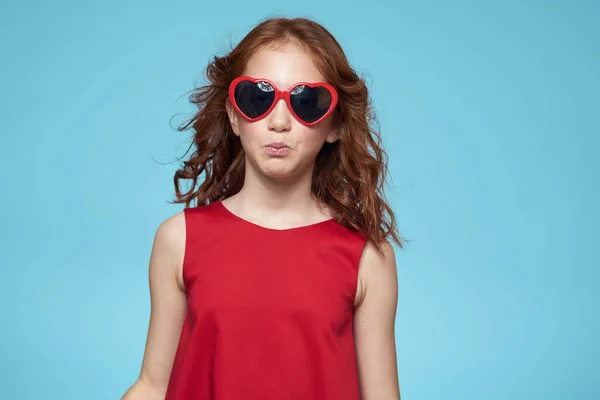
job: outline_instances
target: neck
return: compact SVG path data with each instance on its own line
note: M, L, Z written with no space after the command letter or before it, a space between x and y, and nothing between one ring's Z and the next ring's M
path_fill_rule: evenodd
M308 169L300 175L289 176L282 178L266 176L252 168L246 159L247 164L243 188L231 200L236 209L243 214L252 216L260 220L279 220L283 221L300 220L313 222L326 219L330 216L319 208L319 202L313 194L311 189L312 179L312 169Z

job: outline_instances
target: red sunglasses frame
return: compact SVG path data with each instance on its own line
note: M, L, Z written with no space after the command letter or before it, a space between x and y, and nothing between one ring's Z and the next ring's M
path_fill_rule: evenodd
M314 126L327 118L332 113L336 106L338 101L338 96L337 92L333 86L324 82L316 82L312 83L306 82L299 82L293 85L288 89L284 91L278 89L276 85L268 79L260 78L255 78L248 76L239 76L232 81L229 88L229 97L232 104L238 113L250 122L254 122L264 118L274 109L280 99L284 99L287 105L288 109L297 120L304 125L309 126ZM327 112L319 119L311 123L302 120L294 111L291 105L290 99L291 93L295 88L302 85L312 88L317 87L323 87L328 90L331 96L331 103ZM242 112L236 103L234 94L236 86L243 81L249 81L254 83L261 82L265 82L271 85L275 91L275 95L272 105L261 115L254 118L250 118Z

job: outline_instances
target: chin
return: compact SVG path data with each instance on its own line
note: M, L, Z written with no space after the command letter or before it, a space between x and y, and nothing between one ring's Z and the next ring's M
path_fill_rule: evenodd
M275 179L284 179L290 177L294 175L294 171L291 167L280 165L282 166L263 166L261 169L261 173L265 176Z
M249 161L259 174L272 179L285 179L299 175L299 169L298 160L290 154L284 157L278 157L259 155L254 154L251 161L246 157L247 166Z

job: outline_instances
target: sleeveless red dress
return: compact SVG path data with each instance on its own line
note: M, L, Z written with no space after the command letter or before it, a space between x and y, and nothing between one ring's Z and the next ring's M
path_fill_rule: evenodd
M206 206L184 209L186 224L186 245L183 268L183 277L187 293L187 310L169 381L165 400L360 400L353 329L354 302L357 286L358 264L367 239L362 233L349 230L332 219L306 226L281 230L259 226L234 214L219 201Z

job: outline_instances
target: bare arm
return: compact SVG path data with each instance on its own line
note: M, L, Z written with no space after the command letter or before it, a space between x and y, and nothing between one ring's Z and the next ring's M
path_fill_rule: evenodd
M140 374L136 382L127 391L120 400L164 400L172 366L186 312L186 295L179 278L185 249L185 217L183 213L179 213L165 220L158 228L155 235L149 265L149 283L151 303L151 311L145 350Z
M361 400L400 400L400 394L397 367L394 326L397 306L398 292L398 286L395 257L393 248L387 241L383 247L384 255L379 254L372 244L368 242L361 259L360 272L359 276L363 289L363 296L355 310L354 329L361 394Z

